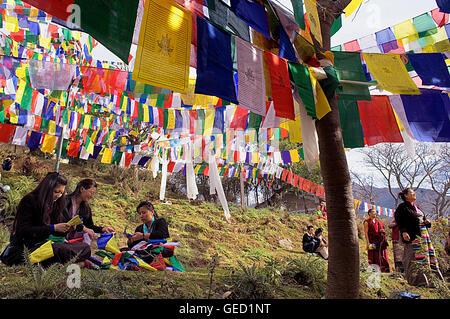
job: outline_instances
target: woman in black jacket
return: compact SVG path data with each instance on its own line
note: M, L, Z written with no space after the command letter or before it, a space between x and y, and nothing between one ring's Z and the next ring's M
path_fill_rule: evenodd
M402 261L405 273L405 276L409 284L415 286L429 286L430 282L421 267L416 267L420 264L416 261L416 252L414 248L424 245L420 227L431 228L431 222L427 220L423 212L419 209L415 203L416 199L415 191L411 188L407 188L398 195L404 201L400 204L399 204L394 214L394 218L398 226L400 237L403 243L404 248ZM437 257L429 255L429 256L436 261L434 268L430 262L430 266L439 279L442 279L442 275L437 267ZM429 250L423 254L429 254L431 250Z
M83 237L86 232L91 240L94 239L95 233L105 233L114 232L114 228L94 225L91 208L88 202L96 195L97 183L92 179L82 179L77 185L74 191L67 196L66 206L63 214L64 216L64 220L67 222L78 214L83 223L70 230L66 235L66 239L70 240ZM89 237L88 241L84 240L89 244Z
M133 236L128 238L127 244L130 248L132 247L141 241L147 241L150 239L165 239L170 237L166 220L163 218L159 218L152 204L148 201L144 201L139 204L137 208L137 211L141 220L143 223L136 228Z
M47 175L32 192L23 197L18 206L14 222L8 250L3 253L1 261L8 265L20 264L24 262L24 246L28 248L31 252L38 248L41 244L45 243L50 235L63 236L65 232L69 230L70 225L63 221L62 214L65 204L65 188L67 184L67 179L62 175L53 171ZM77 261L83 267L86 259L90 257L90 249L88 245L81 243L76 243L72 244L55 242L52 245L54 256L42 262L45 265L55 262L65 263L78 254Z
M152 245L146 245L148 240L157 239L165 239L170 237L166 220L163 218L159 218L152 204L147 201L143 201L137 206L137 211L143 224L136 227L134 235L128 237L127 246L131 248L140 243L145 244L134 251L147 263L151 263L156 256L152 251L153 247ZM162 257L164 258L173 256L173 251L164 247L161 252Z

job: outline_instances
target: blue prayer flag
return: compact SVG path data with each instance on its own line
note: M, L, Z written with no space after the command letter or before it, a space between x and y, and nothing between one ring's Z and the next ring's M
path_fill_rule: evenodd
M401 95L402 100L405 112L409 125L414 136L418 141L427 142L450 142L450 100L448 95L440 92L431 92L434 90L421 90L422 95Z
M197 15L197 78L195 88L195 93L215 96L223 99L235 104L239 104L236 96L233 69L233 63L231 55L231 36L223 31L215 27Z
M31 131L31 133L28 139L27 143L27 147L29 147L30 149L34 149L39 148L42 135L42 133L35 131Z
M450 13L450 1L448 0L436 0L436 2L440 10L438 11L445 13Z
M408 54L408 58L418 75L421 79L424 85L433 85L441 87L450 87L450 75L444 58L441 53L420 53L416 54Z
M230 0L231 10L241 19L254 29L265 36L270 39L269 27L268 25L266 12L264 6L256 1L242 0Z

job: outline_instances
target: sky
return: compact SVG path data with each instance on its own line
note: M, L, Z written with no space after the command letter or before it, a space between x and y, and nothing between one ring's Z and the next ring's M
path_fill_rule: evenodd
M407 20L437 8L436 0L365 0L362 4L360 8L347 18L343 17L343 26L332 38L331 45L334 46L358 39ZM377 175L376 173L367 169L362 161L362 157L358 149L354 149L346 153L349 169L357 173L364 174L372 174ZM110 61L121 61L101 45L100 45L93 50L94 58ZM292 12L292 7L291 0L273 0L286 8ZM380 187L385 187L381 181L375 184Z

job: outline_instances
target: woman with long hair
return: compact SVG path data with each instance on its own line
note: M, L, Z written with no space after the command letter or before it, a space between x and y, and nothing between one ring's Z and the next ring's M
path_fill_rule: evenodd
M71 229L65 237L68 239L84 238L85 243L90 243L90 240L94 239L95 233L105 233L114 232L114 228L94 225L91 208L88 202L95 196L97 188L97 183L92 179L84 179L79 181L74 191L66 197L67 199L64 214L65 221L68 221L77 215L82 219L83 224L76 226L75 229ZM84 235L88 235L88 238Z
M133 235L129 235L127 243L129 249L136 249L137 246L145 245L149 240L166 239L170 237L167 223L165 219L159 217L153 205L147 201L142 201L137 207L137 211L143 224L137 226ZM151 245L143 249L139 247L136 251L141 258L148 263L152 262L155 256L152 255L151 250L152 246ZM161 252L162 257L164 258L173 256L173 251L164 247Z
M444 280L442 275L439 269L437 257L427 229L431 227L431 223L416 204L416 192L411 188L407 188L398 194L403 202L399 204L394 214L394 217L399 229L400 237L403 243L404 248L402 261L406 278L409 284L415 286L432 286L429 276L425 273L430 270L439 279Z
M65 188L67 184L67 180L65 176L55 172L51 172L43 179L33 191L23 197L17 208L10 240L9 250L4 252L2 256L2 261L8 265L19 264L24 262L24 246L32 252L45 242L46 242L50 235L63 236L68 231L71 226L63 221L62 213L65 207ZM54 242L52 245L54 256L44 261L43 264L49 264L55 262L65 263L74 257L78 255L76 260L82 266L84 266L84 261L90 257L90 249L88 245L81 243L75 243L71 244Z

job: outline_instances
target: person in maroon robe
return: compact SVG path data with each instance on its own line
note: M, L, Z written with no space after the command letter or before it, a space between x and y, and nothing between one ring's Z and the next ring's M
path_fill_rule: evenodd
M381 272L390 273L390 267L388 258L387 247L387 243L385 231L384 227L381 221L376 218L376 213L375 209L370 209L368 212L368 218L364 222L364 228L366 243L366 248L368 252L368 259L369 265L375 264L380 267Z

